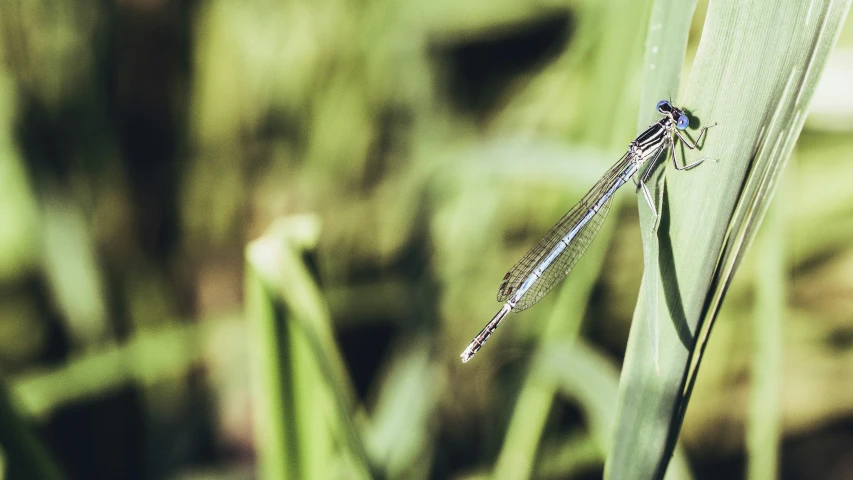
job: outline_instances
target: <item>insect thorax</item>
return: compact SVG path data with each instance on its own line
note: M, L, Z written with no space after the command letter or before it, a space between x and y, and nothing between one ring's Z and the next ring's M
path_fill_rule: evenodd
M667 139L669 137L671 128L670 122L665 119L652 125L645 131L638 136L629 146L629 153L640 163L644 162L654 155L664 146Z

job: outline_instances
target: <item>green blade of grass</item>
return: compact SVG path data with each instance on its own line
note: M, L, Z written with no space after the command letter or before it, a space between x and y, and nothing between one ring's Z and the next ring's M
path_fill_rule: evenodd
M64 478L51 456L24 419L20 412L20 408L13 401L12 396L4 383L0 381L0 438L0 445L3 451L4 462L3 478L26 478L51 480Z
M75 357L59 367L33 370L15 377L12 384L12 391L17 403L27 415L39 420L45 420L58 409L83 403L134 384L150 386L181 375L200 363L204 353L201 338L215 334L238 335L239 327L238 321L217 319L203 327L196 325L174 325L154 331L140 332L122 345L108 345Z
M607 451L612 441L611 434L614 426L619 372L609 359L586 342L558 341L547 345L538 356L534 371L534 377L551 382L565 395L575 398L583 411L591 438L600 456ZM687 479L693 478L683 454L677 450L674 457L672 472L672 478ZM565 475L569 472L561 472Z
M782 364L783 326L786 296L785 221L785 213L780 203L786 196L781 194L768 211L767 218L761 233L757 268L761 272L756 277L756 303L754 315L753 344L751 375L750 412L747 418L746 441L748 455L747 478L754 480L773 478L778 478L778 459L781 440L781 412L780 397L782 378Z
M444 377L440 370L430 363L430 341L424 336L417 336L400 343L388 364L388 371L383 378L371 419L371 423L363 435L366 447L382 478L398 479L428 478L432 461L433 428L432 423L444 383Z
M674 172L670 166L662 196L660 227L654 235L660 253L648 263L658 284L644 283L634 317L620 385L619 408L614 441L606 472L608 478L662 478L672 453L707 336L733 274L760 221L775 188L776 181L800 131L814 88L849 8L849 0L802 2L744 2L717 0L710 5L702 38L682 105L706 125L717 121L719 126L710 131L702 152L687 152L682 161L695 161L700 155L714 159L689 172ZM656 373L646 325L650 321L647 294L653 288L659 332L660 374ZM641 227L649 231L651 224L645 223Z
M15 91L4 67L0 67L0 159L0 221L4 227L0 231L0 245L4 245L0 252L0 278L7 280L24 275L38 266L39 228L39 215L36 196L27 173L27 167L18 151L12 134L15 130L15 123L19 121L14 113L17 111Z
M355 401L355 395L331 330L331 322L320 292L301 258L302 251L315 244L319 231L318 221L312 217L296 217L273 225L270 231L247 247L246 310L251 329L254 374L255 424L260 478L328 478L333 477L362 478L368 476L368 461L354 422L363 422L365 417Z

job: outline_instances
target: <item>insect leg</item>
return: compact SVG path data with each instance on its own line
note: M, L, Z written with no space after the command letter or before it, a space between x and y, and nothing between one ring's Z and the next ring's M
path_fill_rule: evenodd
M691 150L695 149L702 138L707 129L711 128L717 125L717 123L702 128L698 137L695 143L690 142L690 140L684 137L679 130L673 129L676 134L683 143Z
M675 143L674 139L670 139L670 147L674 168L679 171L689 170L705 161L708 158L701 158L694 162L683 167L679 167L677 160L677 157L675 151Z

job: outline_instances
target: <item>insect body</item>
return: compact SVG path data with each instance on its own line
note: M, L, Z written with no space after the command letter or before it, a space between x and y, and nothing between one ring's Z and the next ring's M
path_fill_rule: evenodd
M639 171L643 165L651 159L649 165L638 184L656 220L658 215L646 184L653 167L665 148L669 147L676 170L688 170L700 164L704 158L682 167L678 165L675 150L675 136L691 150L696 148L706 130L714 125L702 128L695 144L680 133L690 125L686 114L666 100L657 103L657 110L664 117L649 127L631 142L625 155L611 167L586 195L549 230L542 239L527 252L505 276L498 290L498 301L505 302L502 308L471 342L461 355L463 363L470 360L510 312L523 310L535 304L562 279L569 273L598 232L609 210L613 194Z

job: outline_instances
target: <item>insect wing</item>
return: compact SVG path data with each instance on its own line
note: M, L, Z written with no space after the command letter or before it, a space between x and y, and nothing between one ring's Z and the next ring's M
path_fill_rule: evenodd
M594 206L618 184L625 183L625 170L632 166L633 160L627 153L596 183L591 190L544 235L515 265L505 276L499 288L497 300L503 302L510 298L524 280L528 278L565 236L583 220ZM545 295L560 280L566 276L579 259L600 229L611 205L609 198L569 242L567 246L544 271L542 275L516 304L515 309L522 310L530 307Z

